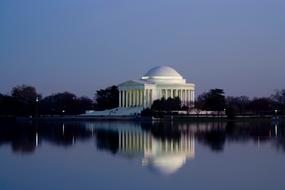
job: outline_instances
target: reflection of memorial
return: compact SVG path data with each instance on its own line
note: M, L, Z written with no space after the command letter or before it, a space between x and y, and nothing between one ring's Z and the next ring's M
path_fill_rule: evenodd
M71 147L83 141L95 141L97 150L100 151L106 151L115 155L119 155L125 158L134 158L139 159L143 166L155 171L162 173L169 174L173 173L183 166L186 161L194 158L195 154L195 143L208 147L212 151L224 151L226 143L240 143L248 141L254 142L257 146L263 142L271 142L274 147L285 151L285 127L284 123L271 123L271 121L237 122L176 122L156 123L118 122L73 122L60 122L12 123L5 123L0 126L0 149L4 145L10 145L13 152L28 153L33 153L38 149L44 146L48 143L58 147Z
M164 174L169 174L173 173L183 166L187 159L193 159L195 155L195 143L194 136L186 134L181 134L181 138L177 140L168 139L164 139L164 140L153 137L152 134L141 130L119 130L119 153L128 156L143 156L142 165L158 171Z

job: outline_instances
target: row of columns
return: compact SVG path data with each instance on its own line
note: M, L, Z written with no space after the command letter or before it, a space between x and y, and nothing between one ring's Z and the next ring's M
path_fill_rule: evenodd
M194 103L195 97L194 90L186 89L162 89L161 92L161 96L167 98L172 97L170 98L178 97L180 98L182 105L190 105Z
M151 105L153 96L152 93L152 89L147 89L143 90L139 89L140 90L120 90L119 93L119 107L147 107Z
M153 101L153 89L138 89L136 90L120 90L119 93L119 107L150 107ZM162 88L160 97L156 97L158 98L165 97L165 98L172 97L170 98L178 97L180 98L182 105L186 105L189 106L193 105L195 97L194 90L186 89L163 89Z

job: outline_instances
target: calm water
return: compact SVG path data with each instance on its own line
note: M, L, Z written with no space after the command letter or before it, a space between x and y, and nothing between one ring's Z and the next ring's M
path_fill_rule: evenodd
M175 123L146 123L124 122L51 122L29 123L0 123L0 190L27 190L38 189L42 190L105 189L157 189L219 189L285 189L285 125L281 123L274 123L270 121L256 121L251 122L225 123L221 122L209 123L202 122L196 123L187 122Z

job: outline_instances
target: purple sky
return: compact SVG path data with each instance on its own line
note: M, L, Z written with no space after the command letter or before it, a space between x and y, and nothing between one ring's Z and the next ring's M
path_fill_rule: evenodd
M148 70L154 66L163 65L170 65L179 72L189 81L196 83L197 89L197 94L212 88L223 88L228 95L268 96L276 89L285 89L285 0L279 0L111 0L50 0L46 1L32 0L0 0L0 93L8 93L12 87L21 84L27 84L34 85L42 95L48 95L54 92L70 91L80 95L86 95L92 97L96 89L120 83L126 80L139 78Z

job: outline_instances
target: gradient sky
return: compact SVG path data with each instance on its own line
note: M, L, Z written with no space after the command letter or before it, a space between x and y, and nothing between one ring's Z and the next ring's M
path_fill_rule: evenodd
M0 93L8 93L12 87L21 84L27 84L34 85L42 95L48 95L54 92L71 91L78 95L85 95L92 97L96 90L131 79L136 79L142 76L146 71L155 66L162 65L172 66L188 80L195 83L197 87L197 94L212 88L223 88L228 95L268 96L276 89L285 88L285 0L279 0L40 0L0 0Z

